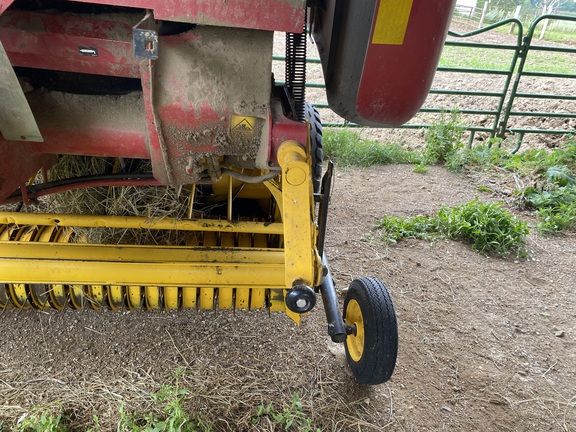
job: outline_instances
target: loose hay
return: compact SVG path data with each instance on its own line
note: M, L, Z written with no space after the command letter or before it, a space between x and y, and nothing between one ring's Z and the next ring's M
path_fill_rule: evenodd
M50 212L54 213L117 216L138 216L152 219L175 218L182 218L186 216L189 194L185 193L178 194L174 188L162 186L130 186L126 187L95 187L78 189L48 196L43 200ZM186 232L132 229L94 228L77 228L75 241L80 242L102 244L180 245L186 243ZM65 155L60 157L57 163L50 171L50 180L55 180L120 171L131 172L151 172L151 165L149 161Z

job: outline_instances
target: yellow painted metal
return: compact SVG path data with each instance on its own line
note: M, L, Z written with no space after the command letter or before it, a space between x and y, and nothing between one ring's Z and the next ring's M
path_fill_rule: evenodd
M182 308L187 309L195 309L197 306L197 300L198 288L194 287L182 287Z
M117 285L108 285L107 288L107 295L108 303L109 307L113 310L118 310L124 307L125 295L126 297L125 289L123 286Z
M316 279L315 270L316 257L314 251L315 229L313 220L311 203L312 195L312 185L309 178L309 168L306 153L302 147L295 141L285 141L280 147L278 153L278 160L282 170L282 191L285 261L285 287L291 287L295 281L299 280L312 287Z
M8 285L8 294L13 304L17 307L23 309L29 309L32 305L29 300L29 296L26 287L25 283L13 283ZM36 227L28 226L18 231L15 236L16 241L28 242L32 241L38 232L38 228Z
M403 45L413 3L413 0L380 0L375 23L372 39L372 44Z
M250 306L250 295L251 291L255 291L259 289L253 288L238 287L236 288L235 309L240 310L248 310ZM238 237L238 246L243 248L247 248L251 247L252 240L250 235L241 233ZM264 290L264 288L260 288L260 290Z
M214 299L215 289L212 287L204 287L200 289L199 298L199 303L198 307L201 309L213 309L214 305ZM217 247L217 237L216 233L212 232L205 232L203 243L205 247ZM211 286L218 286L216 283Z
M250 298L250 309L258 309L262 308L266 306L266 297L267 289L253 289ZM254 235L253 238L254 248L267 248L267 237L262 235Z
M103 285L90 285L88 288L88 295L87 302L91 308L95 310L99 310L103 307L105 300L104 296L105 292Z
M70 305L73 309L83 309L85 305L85 287L82 285L75 284L68 286L68 290Z
M142 307L143 303L142 290L141 286L132 285L127 287L127 304L130 309L138 309Z
M145 300L147 309L159 309L161 306L161 289L157 286L145 286Z
M219 287L218 290L218 308L223 309L232 309L234 300L234 291L237 289L234 287ZM234 234L230 233L221 233L221 246L224 247L230 247L230 248L234 246ZM229 208L232 206L229 204Z
M49 292L50 302L53 307L58 310L62 310L67 305L68 301L68 294L66 288L61 284L54 284L49 287ZM71 228L65 227L56 227L56 232L53 241L57 243L67 243L71 239L73 232Z
M53 214L25 213L0 212L0 224L14 224L18 226L52 226L114 228L148 229L161 230L200 231L245 233L276 234L283 234L283 228L281 223L277 223L242 221L226 221L207 219L197 219L183 220L167 218L159 219L153 219L144 217L77 215Z
M351 299L348 303L345 313L345 321L347 325L354 325L356 329L356 335L348 335L346 339L347 348L351 358L356 362L360 361L364 352L365 342L364 324L362 312L358 303L355 299Z
M179 287L168 286L170 287L163 287L164 308L168 310L177 309L179 308L180 298L179 291Z

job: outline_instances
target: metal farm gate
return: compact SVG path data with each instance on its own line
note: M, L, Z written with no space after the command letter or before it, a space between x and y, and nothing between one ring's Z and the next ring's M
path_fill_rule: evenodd
M404 129L420 129L430 127L436 120L429 115L455 111L461 116L464 128L469 132L469 145L471 146L478 132L492 138L505 138L512 135L517 138L515 152L519 149L526 134L553 134L570 135L576 132L576 112L574 108L576 99L576 48L551 44L545 45L535 39L534 35L537 26L545 20L576 21L576 17L556 15L543 15L533 21L526 32L520 20L513 18L507 19L483 28L466 33L448 32L452 39L445 42L445 50L468 50L473 49L486 50L501 59L497 67L491 68L479 64L468 67L455 67L441 66L436 70L440 74L450 74L449 86L438 88L434 84L422 109L412 122L400 127ZM568 64L574 66L563 72L552 72L540 69L533 59L537 52L569 57ZM508 44L481 42L491 29L507 33L511 25L517 30L516 43ZM466 76L486 76L487 88L466 89ZM323 118L332 117L327 103L312 96L311 103L319 109ZM559 120L555 122L563 127L534 126L534 118ZM327 127L363 127L350 122L326 121L322 124ZM306 82L307 89L325 89L324 82ZM311 68L318 67L320 59L306 59ZM542 91L523 90L527 81ZM532 110L531 106L536 99L545 109ZM283 61L285 57L275 56L274 60ZM495 76L499 78L498 85L493 85ZM547 91L553 81L552 91Z

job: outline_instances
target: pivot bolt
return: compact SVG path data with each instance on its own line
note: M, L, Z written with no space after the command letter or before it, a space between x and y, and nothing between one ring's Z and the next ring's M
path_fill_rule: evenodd
M292 286L294 287L287 292L285 299L285 303L289 310L296 313L305 313L310 311L316 304L316 295L313 289L304 284L300 281L298 281Z

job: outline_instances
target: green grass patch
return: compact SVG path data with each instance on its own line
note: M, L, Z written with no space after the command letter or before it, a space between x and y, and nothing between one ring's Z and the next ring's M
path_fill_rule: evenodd
M408 149L397 143L389 144L382 144L376 141L363 139L358 132L350 129L338 129L326 129L323 136L324 140L323 148L324 152L324 158L332 160L341 166L353 166L366 167L374 165L416 163L420 163L421 156L419 152Z
M443 206L436 217L418 216L406 218L390 217L384 217L377 223L376 227L384 240L394 243L406 238L412 238L428 240L443 239L451 239L470 243L474 250L487 255L495 255L505 258L513 254L518 258L527 258L526 242L525 238L529 231L527 224L503 209L501 203L483 203L477 200L451 208Z
M514 53L512 49L499 49L479 48L455 46L445 46L440 59L439 66L444 67L509 71L511 67ZM549 52L530 50L528 55L524 69L525 71L570 74L574 74L574 64L576 61L576 53ZM534 40L534 43L540 45L545 43Z

